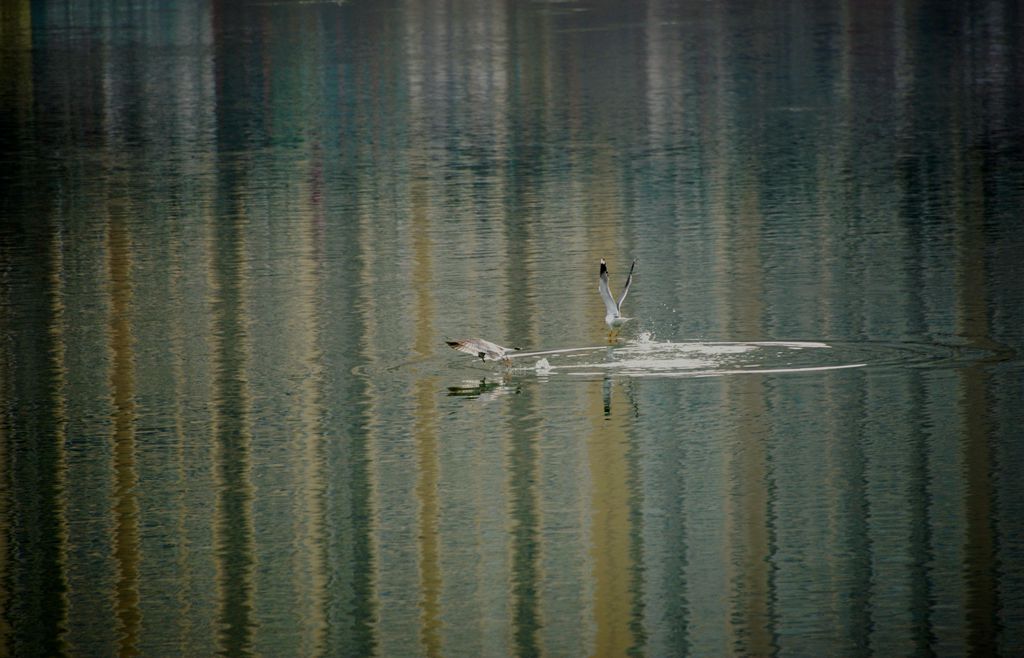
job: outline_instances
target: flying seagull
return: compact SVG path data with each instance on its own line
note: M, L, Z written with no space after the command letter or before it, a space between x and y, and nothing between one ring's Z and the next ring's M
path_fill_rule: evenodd
M522 348L516 347L507 348L483 339L476 338L453 341L445 341L449 346L458 351L466 353L477 357L484 361L502 361L504 365L511 366L511 356L507 353L512 350L519 350Z
M608 337L610 341L618 332L623 324L632 319L621 315L621 306L627 295L631 282L633 270L637 259L633 260L621 295L617 302L613 297L609 288L608 277L608 271L605 260L601 258L600 262L599 285L599 291L606 307L605 321L610 330Z

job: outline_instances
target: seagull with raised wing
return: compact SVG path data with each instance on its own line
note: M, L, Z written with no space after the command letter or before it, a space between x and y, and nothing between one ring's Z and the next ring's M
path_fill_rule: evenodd
M458 351L472 355L479 358L483 361L500 361L506 366L511 366L509 351L518 350L522 348L516 347L507 348L486 340L478 338L467 339L452 341L445 341L449 346Z
M605 321L610 330L608 338L610 340L617 334L623 324L633 318L623 317L621 313L621 306L628 293L636 260L633 260L621 295L617 301L613 298L609 286L609 277L605 259L601 258L600 262L599 285L599 291L606 307Z

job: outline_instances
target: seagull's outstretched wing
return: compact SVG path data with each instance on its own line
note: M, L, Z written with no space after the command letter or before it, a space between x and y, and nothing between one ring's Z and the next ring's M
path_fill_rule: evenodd
M486 340L478 338L467 339L454 341L445 341L449 346L458 351L469 354L483 360L499 360L509 358L513 355L506 354L510 350L519 350L519 347L506 348Z
M476 357L482 359L486 357L487 351L483 349L478 340L472 339L467 340L447 341L446 342L449 346L456 350Z
M600 261L599 291L606 307L607 314L616 318L619 314L618 305L615 301L609 289L608 276L608 272L605 261L602 257Z
M624 287L621 295L618 300L617 306L621 310L621 306L628 293L631 283L632 275L636 262L636 258L632 262L630 270Z

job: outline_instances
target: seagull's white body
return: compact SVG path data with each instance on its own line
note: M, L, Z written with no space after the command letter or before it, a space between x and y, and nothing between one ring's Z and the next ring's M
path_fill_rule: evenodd
M621 295L617 301L613 297L609 288L608 271L605 261L602 257L600 261L599 284L599 291L606 307L605 322L610 329L609 340L613 337L621 327L632 318L621 316L621 306L628 293L636 260L633 260Z
M510 365L510 360L511 356L507 353L512 350L520 350L517 347L507 348L486 340L478 338L451 341L445 341L449 346L458 351L478 357L483 361L502 361L506 365Z

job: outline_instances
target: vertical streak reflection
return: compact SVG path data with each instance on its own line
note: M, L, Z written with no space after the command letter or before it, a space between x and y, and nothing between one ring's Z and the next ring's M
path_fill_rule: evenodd
M421 588L421 641L425 654L430 657L442 656L440 603L441 579L438 530L439 514L438 487L439 477L437 430L438 423L435 396L437 381L435 377L422 377L416 381L416 418L414 431L417 445L419 478L415 492L419 502L419 553ZM428 193L424 177L416 176L412 185L412 207L413 243L415 266L413 275L416 310L416 324L415 349L418 355L425 358L433 352L433 305L431 297L432 263L427 210Z
M729 459L733 474L730 479L736 489L727 497L728 541L734 542L727 565L737 571L730 575L731 590L731 646L740 655L772 655L771 616L771 525L768 456L762 422L768 416L763 381L760 377L744 377L733 380L727 387L726 398L732 398L737 406L738 426L737 447Z
M174 411L175 463L177 493L174 500L177 507L175 532L178 538L176 549L176 565L180 578L177 588L176 602L179 610L178 645L177 650L182 654L188 653L188 640L191 630L190 611L193 592L192 561L188 530L188 463L186 451L187 435L185 425L185 369L184 364L186 352L184 322L176 318L170 330L171 351L173 356L172 371ZM182 249L180 236L175 234L171 249L171 267L172 275L170 299L175 316L183 317L184 300L182 290Z
M539 552L537 496L534 485L538 456L536 442L528 434L513 431L511 436L510 463L511 517L514 523L512 548L513 610L514 645L517 656L537 656L541 654L537 636L540 625L540 616L538 608ZM514 413L512 423L517 427L528 424L524 418L525 413ZM525 392L520 398L528 397L530 393Z
M763 430L763 419L768 417L765 401L766 392L762 377L736 379L726 386L726 397L732 399L740 419L737 452L730 457L737 474L733 479L738 490L727 497L727 505L737 506L728 516L730 527L729 541L735 542L728 564L736 573L730 574L732 615L728 628L732 647L741 655L770 655L773 651L771 629L772 572L770 559L772 532L770 512L771 494L769 487L768 451ZM732 335L758 334L763 326L765 290L761 242L763 219L756 190L755 173L741 168L736 202L739 212L731 222L733 258L735 272L730 297L737 302L730 307L729 325Z
M108 262L111 295L109 336L112 356L110 378L113 408L114 511L114 554L118 570L116 589L116 610L119 634L119 654L123 656L139 655L138 643L141 619L139 607L139 515L137 490L138 478L136 463L134 346L131 324L133 301L131 238L122 209L118 209L111 216L108 227Z
M627 652L631 656L645 655L647 651L648 632L645 626L646 606L646 588L644 530L644 520L643 473L641 469L641 453L638 440L631 437L626 455L629 496L627 504L629 509L629 546L628 550L630 607L629 626L631 637L631 645ZM631 402L631 410L635 409L635 402Z
M990 406L986 389L986 373L981 365L975 364L962 370L963 419L966 424L964 449L966 459L967 511L965 575L968 586L967 629L968 645L973 655L996 655L998 634L997 615L999 607L996 579L996 544L993 474L995 466L989 441L989 426L988 417ZM959 333L975 340L986 340L990 335L986 313L988 294L985 281L984 188L980 163L968 162L958 177L967 185L958 213L957 286L957 318Z
M247 374L249 361L244 266L245 234L242 210L231 203L226 212L215 218L214 234L210 242L213 252L211 277L215 297L213 301L213 359L214 363L213 456L217 497L214 526L214 542L217 577L219 653L231 656L248 655L252 652L254 547L253 498L251 479L251 436ZM232 173L226 173L228 180L221 182L227 189L221 191L222 198L236 199L237 186ZM230 169L230 163L222 163L223 168Z
M637 583L637 556L633 548L636 535L631 527L636 514L630 489L633 465L629 454L631 442L624 431L622 419L629 416L628 401L618 403L609 388L606 396L592 396L593 405L589 412L593 425L588 441L589 465L594 489L592 495L592 546L594 569L594 612L596 625L595 654L601 656L623 656L638 653L644 639L639 628L632 623L640 595L634 588Z
M382 534L381 512L384 508L383 481L381 466L382 410L384 395L372 378L367 378L363 396L364 412L360 419L360 443L353 446L364 456L356 462L361 469L353 486L353 509L359 511L367 523L366 532L353 546L353 552L362 557L353 573L353 633L360 641L354 645L386 653L388 634L381 630L385 625L381 620L383 605L381 593L387 585L384 575L386 543ZM372 293L380 265L373 247L366 247L358 252L362 257L357 274L358 305L363 331L359 339L359 358L370 368L378 367L381 361L374 338L381 334L381 324L378 320L376 310L377 297ZM369 204L358 213L358 230L353 240L355 245L375 245L376 218ZM364 179L365 189L360 187L360 194L370 197L375 193ZM365 567L365 572L360 572L358 567Z
M244 152L253 137L249 131L259 131L267 103L260 90L266 73L254 64L262 61L264 44L255 27L262 11L249 12L233 2L214 2L211 15L214 34L214 67L216 83L216 144L218 152L216 210L209 231L212 337L212 468L216 497L213 526L217 611L215 626L219 654L234 656L249 655L253 652L255 543L252 476L252 436L250 416L248 301L246 273L247 221L244 205L247 198L245 173L252 163L236 154ZM245 106L235 105L245 98Z
M541 654L539 632L543 622L540 607L540 529L541 524L537 486L540 461L534 387L530 387L516 397L510 413L508 439L509 486L511 507L510 514L513 523L512 540L512 586L514 647L518 656L536 656ZM515 311L508 314L512 319L506 335L520 337L532 344L538 343L533 319L537 316L535 304L529 292L534 282L532 263L528 256L532 243L531 222L519 213L525 214L526 181L516 181L511 190L511 205L506 207L508 230L506 263L521 263L519 272L507 265L500 270L507 275L505 283L509 290L507 301Z
M6 266L0 267L0 620L0 655L65 655L68 650L68 548L65 438L67 425L63 271L63 253L59 227L47 225L45 231L33 232L20 264L29 275L23 281L24 291ZM8 235L0 235L0 260L18 254L9 250Z
M378 438L379 418L375 413L376 393L366 377L349 378L356 413L351 417L344 461L346 466L342 500L348 499L349 506L342 515L346 522L338 533L340 539L339 554L349 558L340 581L349 583L339 603L348 620L335 629L341 642L330 642L330 647L341 655L359 656L378 653L378 634L380 559L376 521L380 498L379 472L374 466ZM349 349L361 363L374 364L375 358L367 337L375 335L376 327L369 303L374 271L373 250L360 248L370 243L372 212L361 212L352 223L352 237L344 242L354 250L346 261L353 264L348 276L358 282L351 306L359 311L354 331L344 333L351 343Z
M967 619L967 639L972 655L985 656L997 655L997 615L998 607L996 579L994 516L991 475L993 467L988 440L988 430L985 417L989 408L985 385L985 373L979 365L964 369L962 382L963 394L963 417L967 423L965 440L967 492L967 514L965 564L965 579L968 584Z
M9 465L14 451L10 450L12 434L9 430L9 411L14 387L10 384L13 365L13 350L6 339L0 342L0 655L12 655L13 628L11 623L12 589L9 585L12 575L10 552L12 543L9 539L13 524L11 498L12 485ZM10 272L5 268L0 268L0 336L7 337L12 329L10 319L12 309L10 295ZM10 262L7 240L0 240L0 261Z
M912 506L912 524L908 547L912 555L911 588L912 639L919 655L934 655L936 638L933 629L933 615L934 589L932 581L932 573L934 568L933 529L930 512L931 502L929 467L930 457L929 436L919 428L915 428L911 436L913 448L913 458L911 470L908 474L908 500ZM923 416L925 412L926 392L921 378L915 378L911 383L912 406L915 412Z
M302 652L307 655L321 655L325 654L326 628L325 604L327 596L327 580L325 568L325 486L323 477L324 451L321 396L323 388L322 355L319 345L322 324L318 312L322 305L318 294L321 289L321 252L322 236L319 230L323 222L322 191L323 156L317 147L310 162L309 197L312 213L309 221L300 222L299 231L302 235L301 281L302 285L299 312L302 330L297 337L302 349L303 364L309 368L311 374L304 380L299 398L302 435L303 439L301 464L304 495L295 518L305 525L297 528L296 535L302 537L301 550L306 553L307 586L306 615Z
M424 654L429 657L441 656L441 578L438 530L440 505L438 500L439 464L437 433L437 410L434 395L436 377L420 377L414 385L415 417L413 432L417 455L417 480L415 493L418 504L418 553L420 588L420 643ZM432 319L434 314L430 283L433 277L429 209L430 191L427 172L416 156L412 161L410 193L413 259L413 286L416 326L414 348L418 356L425 358L432 353L433 327ZM413 154L428 150L423 138L428 105L424 95L423 80L431 73L423 67L430 59L422 56L422 31L429 31L428 23L415 2L409 6L409 20L406 36L410 85L410 112L415 128L412 133Z
M63 233L58 227L54 227L50 248L51 323L50 332L52 343L52 370L54 374L54 428L53 447L55 451L54 464L54 538L56 563L48 575L53 581L50 586L58 597L58 610L55 615L56 622L56 648L61 654L68 651L67 637L68 627L69 590L67 574L67 563L69 532L67 524L67 462L66 445L68 420L66 398L67 368L65 364L66 351L64 291ZM0 444L4 440L0 434ZM0 549L0 556L5 554Z
M926 186L920 164L913 154L917 133L913 126L917 84L917 57L916 30L910 27L911 8L901 1L893 9L895 95L898 103L898 134L901 142L906 142L909 146L900 150L897 184L901 201L902 224L905 228L906 249L913 264L908 274L913 289L927 290L925 266L927 260L925 226L917 218L928 215L920 206L919 189ZM910 591L911 639L918 655L935 655L936 638L933 628L934 590L932 578L934 568L933 527L930 517L931 500L929 466L930 438L920 425L910 429L910 444L913 449L909 467L907 499L910 506L910 535L908 545L913 565L910 570ZM916 334L926 334L928 322L923 296L912 296L907 306L909 328ZM908 381L910 407L916 415L926 416L926 392L922 378L916 377Z
M830 402L829 422L826 431L829 440L827 445L826 462L835 470L832 519L837 545L846 546L845 559L836 559L835 568L844 570L846 580L850 583L838 614L840 638L857 653L871 653L870 639L871 619L872 548L869 526L871 511L867 488L867 457L865 453L863 424L867 414L866 390L868 385L863 377L857 376L852 379L849 392L844 392L837 380L829 380L826 389L826 397ZM843 405L831 404L832 400L844 400Z

